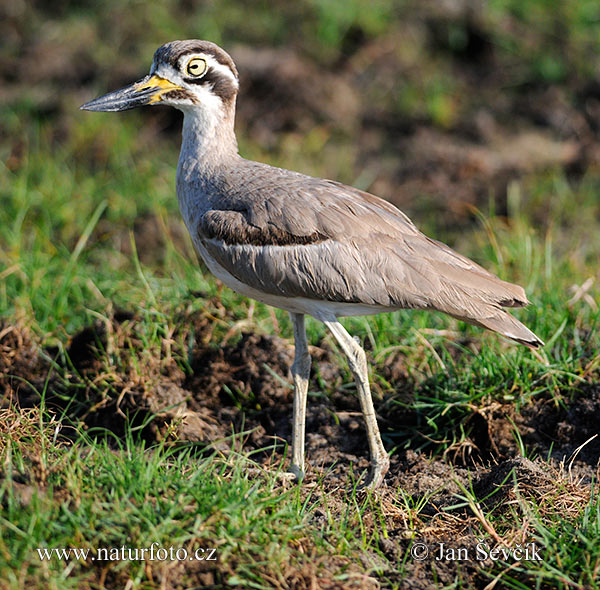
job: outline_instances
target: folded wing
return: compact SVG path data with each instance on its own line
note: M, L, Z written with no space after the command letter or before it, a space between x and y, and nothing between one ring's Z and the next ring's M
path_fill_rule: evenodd
M246 182L244 194L236 195L203 215L198 230L198 237L212 257L240 281L272 295L384 306L391 309L404 308L434 309L501 333L530 346L538 346L542 341L501 307L521 307L528 303L524 290L519 286L503 281L449 247L422 234L404 214L391 204L368 193L334 182L271 168L281 174L281 181L274 183L270 175L268 187Z

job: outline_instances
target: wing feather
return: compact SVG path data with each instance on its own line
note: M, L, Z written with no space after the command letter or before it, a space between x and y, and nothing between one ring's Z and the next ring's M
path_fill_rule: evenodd
M298 296L340 302L373 304L396 308L436 309L464 319L476 318L478 305L520 306L528 304L523 288L501 280L472 261L420 232L405 214L388 202L368 193L336 182L309 177L292 172L253 163L253 170L237 172L244 175L244 182L229 184L244 187L238 192L229 192L201 217L197 236L214 259L240 281L274 295L294 297Z

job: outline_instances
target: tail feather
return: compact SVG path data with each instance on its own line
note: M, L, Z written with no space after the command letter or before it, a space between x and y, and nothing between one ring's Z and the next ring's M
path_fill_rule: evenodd
M443 278L444 289L440 291L444 297L439 297L434 307L467 322L492 330L531 348L537 348L544 345L543 341L517 319L502 308L524 307L529 304L525 291L521 286L504 281L472 262L472 267L467 270L454 267L446 263L438 263L437 270Z
M522 323L509 313L503 310L490 306L489 315L483 314L475 319L470 318L466 320L471 323L475 323L483 327L503 335L522 344L534 349L543 346L544 342L540 339Z
M474 262L451 249L447 245L419 234L413 236L403 235L402 249L397 251L405 271L403 276L404 282L401 286L399 300L403 301L406 291L406 278L411 284L413 292L419 293L418 303L425 299L428 309L435 309L467 322L492 330L531 348L537 348L545 344L535 334L513 316L502 308L524 307L529 304L525 291L521 286L502 280Z

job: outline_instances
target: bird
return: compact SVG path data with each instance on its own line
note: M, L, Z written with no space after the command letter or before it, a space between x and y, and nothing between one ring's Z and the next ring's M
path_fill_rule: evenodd
M134 83L83 104L82 110L113 112L149 105L168 105L183 111L182 141L176 174L176 190L180 211L197 252L212 273L235 292L289 312L293 328L295 351L291 371L294 388L291 453L288 475L299 482L304 477L306 405L311 363L305 328L305 315L324 323L345 356L355 382L366 431L370 455L369 470L360 487L373 490L382 484L391 462L383 444L370 391L367 360L364 350L339 321L340 317L370 315L402 309L435 310L502 335L533 349L544 345L538 337L505 309L530 304L522 287L502 280L461 254L422 233L405 214L389 202L357 188L243 158L238 151L234 122L240 77L230 54L209 40L180 40L167 43L157 49L148 75Z

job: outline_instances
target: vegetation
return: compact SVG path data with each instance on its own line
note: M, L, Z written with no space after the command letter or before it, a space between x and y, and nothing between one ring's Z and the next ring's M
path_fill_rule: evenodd
M494 0L475 11L410 1L184 2L174 0L150 6L124 0L107 3L60 2L51 10L40 3L25 3L3 18L0 198L0 588L373 588L378 587L599 588L600 502L597 489L600 350L598 294L600 160L597 144L600 121L598 3ZM318 322L307 323L315 360L310 392L309 474L303 487L285 485L276 475L285 469L291 403L288 367L291 327L286 314L249 301L224 288L199 263L178 212L174 189L179 117L161 108L115 115L82 113L76 108L88 98L142 76L160 42L185 37L209 38L232 50L243 77L238 133L242 155L354 184L397 202L420 227L503 277L524 285L533 305L516 313L547 345L536 353L437 313L404 312L344 320L368 350L377 410L393 465L384 490L373 494L357 492L353 484L366 465L366 448L350 374L330 337ZM156 542L160 547L217 549L218 561L40 559L37 548L144 548ZM263 85L259 48L274 48L302 81L290 94ZM419 558L419 545L468 550L468 560ZM530 542L539 549L542 559L518 560L515 549ZM507 550L496 559L475 559L477 545Z

